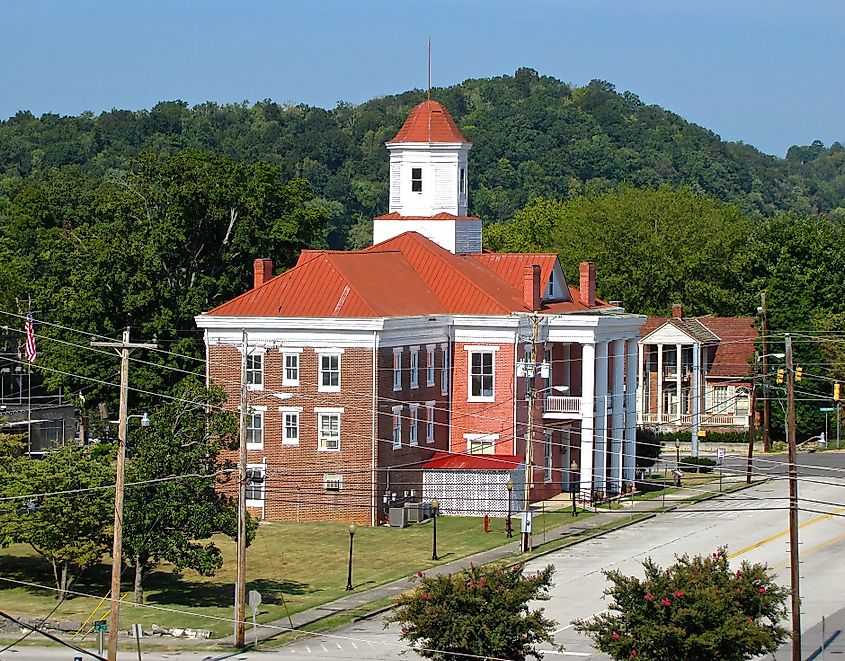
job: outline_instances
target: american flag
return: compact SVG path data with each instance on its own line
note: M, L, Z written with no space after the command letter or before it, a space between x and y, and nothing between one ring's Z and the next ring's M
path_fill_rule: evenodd
M29 363L34 363L37 356L34 327L32 314L28 312L24 326L25 338L25 357Z

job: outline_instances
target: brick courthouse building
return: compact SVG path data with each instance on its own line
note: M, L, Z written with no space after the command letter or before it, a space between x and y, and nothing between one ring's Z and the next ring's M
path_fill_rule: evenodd
M374 246L360 251L304 250L295 267L273 278L270 259L255 260L254 289L196 318L206 340L208 381L226 386L231 406L237 407L244 337L247 349L248 419L248 505L255 514L270 520L328 520L378 524L393 502L441 499L443 513L505 513L509 475L517 484L511 505L518 510L527 438L533 433L532 501L574 489L585 499L621 491L633 475L638 330L645 319L595 299L595 266L582 263L580 290L568 287L555 254L499 254L482 251L480 219L467 215L467 156L471 147L442 105L428 100L414 108L397 136L386 145L390 153L390 212L374 220ZM533 430L528 430L528 388L536 392Z

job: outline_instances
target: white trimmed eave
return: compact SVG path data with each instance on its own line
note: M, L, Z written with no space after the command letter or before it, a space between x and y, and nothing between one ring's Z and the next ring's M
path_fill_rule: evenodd
M416 151L446 151L453 152L457 150L470 150L472 147L472 143L466 142L386 142L385 145L388 150L395 150L406 149Z
M695 344L700 342L667 320L666 322L645 336L640 339L640 344L660 345Z
M356 331L379 331L384 327L385 317L365 318L325 317L307 317L231 316L201 314L194 318L198 328L213 331L233 331L237 330L258 331L298 330L305 328L317 330Z

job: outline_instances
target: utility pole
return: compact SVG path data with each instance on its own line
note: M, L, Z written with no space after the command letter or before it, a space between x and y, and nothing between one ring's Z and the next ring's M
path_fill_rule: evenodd
M532 334L530 358L531 365L529 370L526 391L528 402L528 432L526 441L525 464L524 504L521 543L521 552L531 551L530 512L529 503L531 482L533 475L534 414L536 394L536 373L537 369L536 348L539 332L539 318L535 315L532 320Z
M112 559L110 613L109 622L108 661L116 661L117 651L120 598L120 580L122 572L122 532L125 460L128 418L128 379L130 350L139 348L156 349L157 343L130 343L130 331L127 327L123 332L122 342L102 342L92 341L91 346L107 347L116 349L121 358L118 444L117 452Z
M785 334L785 345L787 381L787 395L788 403L787 420L789 503L789 535L790 557L791 597L792 625L792 661L802 661L801 646L801 624L799 578L798 519L798 491L796 457L795 401L794 392L794 370L791 339L791 334Z
M750 398L750 403L749 436L746 475L746 483L751 485L752 475L752 468L754 444L756 433L756 384L758 373L758 355L755 351L754 362L754 371L752 379Z
M236 594L235 615L236 619L235 628L235 647L240 648L244 647L245 641L246 562L246 548L247 544L246 523L246 497L247 463L246 436L248 401L247 392L247 331L242 333L240 407L239 426L238 498L237 559Z
M767 339L767 313L765 292L761 292L761 298L762 338L763 386L763 451L768 453L771 449L770 432L770 391L768 385L768 362Z

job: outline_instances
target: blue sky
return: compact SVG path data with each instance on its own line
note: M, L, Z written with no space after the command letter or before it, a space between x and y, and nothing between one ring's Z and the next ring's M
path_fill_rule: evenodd
M778 156L794 143L845 141L843 66L845 59L845 4L839 0L509 0L298 0L182 1L4 0L0 5L5 30L0 45L0 118L5 119L21 109L68 114L117 108L148 108L161 100L236 102L266 99L333 107L340 100L359 103L373 97L425 87L426 38L433 38L432 79L434 86L450 85L471 78L510 74L523 65L579 86L596 77L638 94L645 102L659 104L731 140L741 140Z

